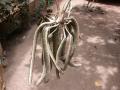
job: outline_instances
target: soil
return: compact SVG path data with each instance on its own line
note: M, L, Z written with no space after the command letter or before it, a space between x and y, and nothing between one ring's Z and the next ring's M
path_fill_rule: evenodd
M80 39L78 43L78 47L72 61L81 64L81 66L77 68L69 67L61 77L61 79L56 79L55 74L51 74L49 83L39 85L38 87L29 86L28 83L29 66L30 62L32 45L33 36L36 28L37 28L37 24L31 25L31 29L8 40L8 42L6 48L7 55L8 65L5 71L6 87L7 90L120 90L120 37L120 6L113 4L95 3L92 5L101 7L101 8L106 12L102 14L98 13L90 13L81 11L81 5L85 4L87 2L83 0L72 0L72 4L74 8L75 7L72 14L74 15L78 22L80 30ZM39 78L40 72L40 61L41 47L39 44L37 47L37 53L36 60L34 68L34 81ZM63 5L63 2L60 4Z

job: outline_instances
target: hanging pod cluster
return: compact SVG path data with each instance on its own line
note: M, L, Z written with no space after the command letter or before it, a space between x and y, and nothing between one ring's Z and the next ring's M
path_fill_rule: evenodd
M32 81L32 76L33 68L35 57L36 47L37 43L37 39L39 35L41 36L42 48L42 60L41 60L43 68L42 71L41 76L36 83L36 85L38 85L43 81L48 79L49 74L50 74L53 67L53 65L56 70L56 75L59 79L60 77L60 75L67 69L68 65L75 67L76 67L76 65L72 63L71 64L71 59L74 54L75 50L77 44L76 44L78 39L79 29L76 19L72 16L67 16L66 18L63 14L62 20L60 16L56 17L54 14L54 16L46 17L48 20L40 24L37 29L35 33L33 43L33 47L31 63L30 68L29 82L31 85Z

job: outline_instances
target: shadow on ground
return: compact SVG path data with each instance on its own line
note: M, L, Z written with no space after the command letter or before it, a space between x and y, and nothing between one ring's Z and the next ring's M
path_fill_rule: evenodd
M119 37L120 23L120 15L119 13L112 10L113 11L108 11L107 10L105 14L97 14L93 13L89 14L90 13L81 12L78 5L77 10L78 11L74 10L74 15L78 21L80 29L80 39L78 43L78 48L77 46L76 52L72 60L72 62L81 64L80 68L75 68L69 67L61 77L61 79L57 79L55 78L55 74L51 74L49 83L45 84L41 84L40 86L36 87L32 87L28 86L28 73L30 61L32 44L33 36L36 26L33 26L31 30L26 34L19 39L23 41L19 43L16 43L16 39L9 45L13 46L8 48L8 57L10 65L6 70L7 90L68 90L116 90L120 90L120 77L119 79L120 73L120 41ZM37 47L37 52L35 64L34 69L34 80L38 79L41 69L41 47L39 44Z

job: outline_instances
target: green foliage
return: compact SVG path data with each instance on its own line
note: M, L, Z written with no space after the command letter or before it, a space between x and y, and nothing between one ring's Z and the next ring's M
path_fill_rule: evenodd
M27 26L28 27L27 25L29 21L29 19L28 6L26 2L24 2L20 3L19 1L7 0L1 0L0 3L0 28L1 26L0 34L0 38L9 34L16 30L20 29L21 27L24 28ZM23 0L25 1L27 0Z
M40 18L42 15L43 10L45 13L46 11L45 12L46 8L45 10L46 3L45 0L39 0L39 5L36 9L35 12L35 16L34 14L35 18L39 19L37 18ZM48 0L48 4L47 7L51 6L51 5L53 2L53 0Z

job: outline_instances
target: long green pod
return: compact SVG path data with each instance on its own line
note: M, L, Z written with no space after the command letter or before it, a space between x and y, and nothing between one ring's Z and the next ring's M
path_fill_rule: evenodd
M75 45L72 45L72 47L69 60L70 62L74 54L75 50ZM62 50L63 57L62 55L61 59L63 62L64 64L65 62L66 56L64 55L65 53L64 54L65 50L65 45L64 48ZM67 63L72 67L78 67L82 65L77 65L71 62ZM71 34L73 36L73 40L74 40L74 36ZM75 44L74 41L73 44Z
M56 60L53 54L49 44L47 44L47 49L52 60L56 68L59 72L62 72L61 68L57 65ZM48 29L50 30L50 29L58 26L60 24L56 24L58 25L55 25Z
M72 47L72 52L70 56L72 57L74 52L75 43L76 39L75 31L72 25L70 25L72 22L71 18L67 18L65 24L65 26L70 30L68 30L71 34L73 37L73 41L74 39L73 43L74 43ZM65 55L63 53L63 63L65 60ZM66 52L65 51L64 49L65 49L64 47L62 51L64 51L62 53Z
M44 80L47 73L46 74L47 70L45 63L44 56L43 54L42 58L43 62L43 72L42 70L41 76L36 83L37 86Z
M73 47L73 51L72 51L73 53L77 45L79 37L79 27L77 21L74 17L70 17L69 20L72 21L66 24L69 30L69 31L72 35L74 39L72 40L74 40Z
M47 42L46 46L47 44L47 49L51 58L52 58L53 63L54 63L56 68L60 71L62 71L58 65L56 63L55 57L54 57L49 44L47 43L49 43L48 40L48 38L46 42ZM47 34L48 33L50 29L57 27L59 24L55 25L47 28L46 32L47 30Z
M68 0L70 1L67 1L64 5L62 9L63 10L62 13L66 12L67 9L71 1L72 0Z
M48 29L49 25L45 27L44 26L42 33L42 38L43 52L43 71L41 75L40 80L39 78L36 84L37 85L39 85L46 77L49 73L50 72L49 68L50 70L50 58L49 53L47 49L47 47L48 41L47 43Z
M67 24L67 26L70 30L71 28L70 33L74 35L74 39L75 45L77 45L79 38L79 24L77 22L76 18L72 16L71 16L67 19L71 21L71 22ZM72 28L74 29L71 29Z
M56 66L56 61L55 63L51 55L52 54L52 50L51 52L49 43L48 39L49 41L48 36L50 34L48 34L51 29L57 27L58 25L59 24L51 26L49 24L49 28L48 26L44 29L43 30L43 37L42 35L43 41L42 42L43 44L44 56L43 60L44 64L43 63L44 67L43 65L43 71L40 78L37 82L36 85L39 85L46 77L47 76L50 69L50 63L51 65L50 61L50 58L48 57L51 57L54 64L55 64L56 68L60 70L58 66L57 64Z
M72 57L73 57L76 48L76 42L75 41L76 38L75 38L75 33L74 32L73 33L71 32L71 34L73 35L73 45L72 46L71 54L70 54L70 61L71 61ZM71 62L69 62L69 65L73 67L78 67L82 65L77 65ZM72 31L74 31L74 28L71 26L72 28L71 29L73 29ZM71 30L70 30L71 31Z
M33 41L33 45L31 58L30 65L29 78L29 84L32 84L32 78L33 68L35 57L36 48L37 40L39 33L41 33L42 29L45 25L53 24L55 22L45 22L40 25L38 27L35 32Z
M57 31L57 28L51 32L48 36L49 39L52 38L53 34Z
M57 62L57 65L60 60L61 54L66 41L66 40L65 27L63 27L63 38L58 48L56 55L56 64ZM59 72L57 70L56 73L59 73L57 74L60 79Z
M44 42L43 50L44 48L44 59L46 62L46 67L49 74L50 71L50 66L51 68L50 63L50 58L49 53L47 47L48 43L49 44L48 40L49 28L49 27L53 27L49 25L46 27L45 28L43 31L43 35L44 39L43 44Z
M66 22L66 27L67 27L69 32L73 37L73 43L71 52L70 56L70 60L74 54L75 50L76 42L75 44L76 38L75 31L72 25L69 24L72 22L68 22L67 24Z
M61 48L60 53L61 51L61 56L59 55L60 60L64 63L65 63L66 54L65 50L66 52L66 46L67 42L65 41ZM68 34L65 29L65 25L69 24L71 22L68 18L65 22L64 27L64 34L67 40Z
M62 29L61 28L61 24L59 22L60 25L58 27L56 32L52 34L54 35L52 36L53 46L53 54L56 59L56 54L60 43L61 41L61 35ZM60 74L57 68L56 71L56 77L59 78L60 78Z
M65 30L65 27L63 27L63 38L58 48L56 56L56 62L58 62L61 58L62 50L65 44L67 38Z
M42 74L39 80L37 81L36 85L39 85L44 79L47 78L48 75L50 71L51 65L50 64L52 63L50 62L50 51L48 50L48 45L49 45L48 36L49 35L49 32L52 28L57 27L57 25L51 26L49 25L45 27L44 28L42 32L42 37L43 39L42 39L42 43L43 43L43 51L44 53L43 53L44 57L43 56L44 64L45 64L45 70L43 70ZM44 68L43 68L44 69ZM45 71L46 70L46 71Z
M65 64L63 70L67 70L66 69L70 61L70 56L72 48L73 41L73 37L69 31L69 30L66 26L65 24L65 27L68 34L69 43L68 41L67 45L68 43L67 48L68 48L66 53Z
M66 19L72 21L66 24L69 29L70 33L72 34L74 42L73 40L73 43L72 50L70 55L70 59L73 57L77 44L79 37L79 27L77 21L74 17L71 17L68 19ZM73 63L69 62L69 65L73 67L79 67L81 65L77 65Z
M53 38L54 32L55 34L58 30L58 27L54 28L53 27L50 31L49 35L48 36L48 41L49 41L52 52L53 52L54 48L53 45ZM52 60L50 62L51 68L52 70L52 62L53 64ZM55 57L55 56L54 55L54 57Z

